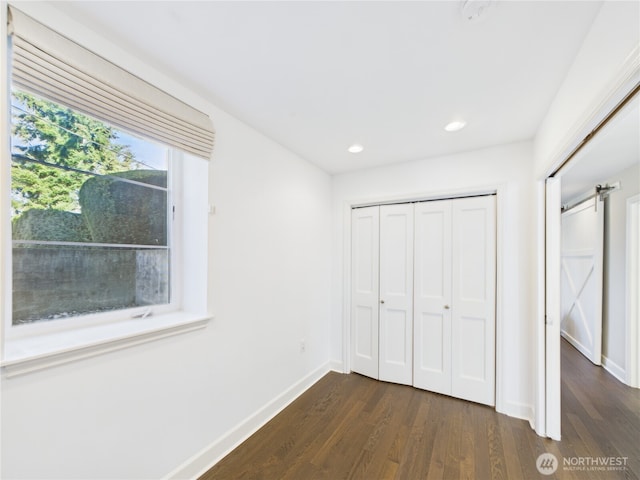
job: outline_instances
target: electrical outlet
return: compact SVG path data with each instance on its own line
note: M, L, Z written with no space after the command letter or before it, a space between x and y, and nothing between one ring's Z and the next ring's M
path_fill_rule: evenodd
M305 353L306 349L306 343L305 339L301 339L299 344L300 348L300 353Z

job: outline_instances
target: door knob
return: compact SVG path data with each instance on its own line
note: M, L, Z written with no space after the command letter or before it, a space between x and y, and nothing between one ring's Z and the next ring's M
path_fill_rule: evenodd
M449 305L444 305L444 309L448 309L446 310L450 309L450 306Z
M385 302L382 298L380 301L381 304L384 304Z

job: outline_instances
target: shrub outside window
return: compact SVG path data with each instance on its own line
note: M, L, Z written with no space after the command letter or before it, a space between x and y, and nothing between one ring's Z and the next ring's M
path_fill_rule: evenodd
M171 304L171 231L173 204L171 181L173 170L170 148L132 135L74 110L15 88L12 93L11 117L12 123L11 175L12 259L12 322L14 326L111 311Z

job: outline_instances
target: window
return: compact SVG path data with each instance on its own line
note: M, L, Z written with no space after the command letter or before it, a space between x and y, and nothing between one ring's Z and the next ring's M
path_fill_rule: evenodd
M8 6L8 37L2 40L10 58L10 78L0 79L6 99L11 97L10 107L0 113L0 124L8 137L0 139L3 151L0 178L2 182L0 253L0 302L2 314L2 369L8 377L158 338L204 327L210 318L207 300L208 191L208 161L213 148L214 130L208 116L24 14L13 6ZM38 8L25 7L38 16Z
M167 182L170 173L169 148L125 133L105 123L58 104L20 90L13 90L12 95L11 203L13 292L12 305L12 324L16 325L146 306L170 305L172 213L176 195Z

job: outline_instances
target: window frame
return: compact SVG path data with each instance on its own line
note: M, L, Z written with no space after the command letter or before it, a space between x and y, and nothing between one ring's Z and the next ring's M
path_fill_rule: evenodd
M10 314L5 315L5 338L9 340L26 336L43 335L51 333L131 320L135 321L140 318L152 317L178 311L182 308L182 291L180 287L182 276L181 268L182 228L182 215L176 214L181 210L181 202L183 189L182 182L182 165L184 161L184 154L176 148L164 145L167 149L167 239L169 254L169 303L112 310L96 313L92 313L51 320L41 320L17 325L13 325L13 289L9 287L12 283L13 269L13 238L4 255L11 267L8 273L7 289L11 291L7 293ZM11 182L11 156L9 152L9 179ZM6 229L11 230L11 223Z

